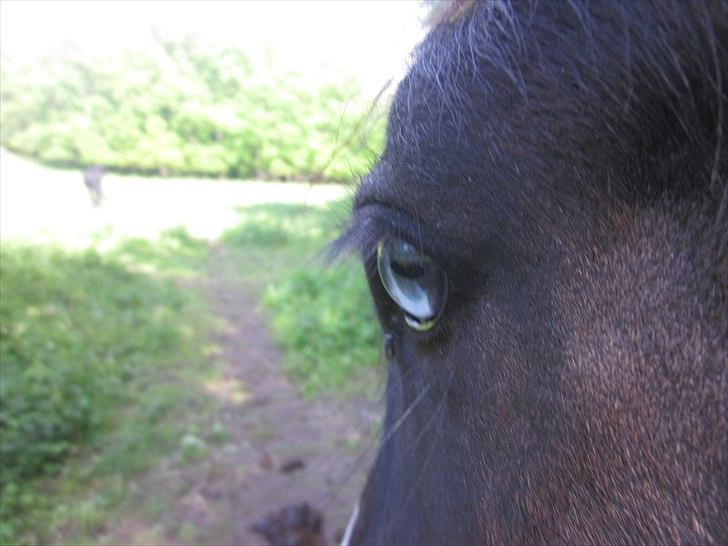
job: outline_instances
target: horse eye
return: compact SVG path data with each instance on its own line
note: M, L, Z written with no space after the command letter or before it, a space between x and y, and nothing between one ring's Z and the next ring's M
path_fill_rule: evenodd
M377 249L377 266L382 283L388 294L404 312L405 322L413 329L423 331L432 328L439 318L444 308L447 295L447 279L443 269L430 258L417 250L410 244L397 238L388 238L379 242Z

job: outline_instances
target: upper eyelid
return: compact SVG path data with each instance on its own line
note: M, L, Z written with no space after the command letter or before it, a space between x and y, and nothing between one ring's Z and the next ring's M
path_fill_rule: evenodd
M420 251L429 255L438 254L436 251L441 244L434 229L418 220L413 219L412 215L395 207L386 204L374 202L363 203L354 210L354 218L356 223L354 229L362 229L364 237L360 237L362 244L359 249L363 254L373 254L379 241L387 236L400 238L407 241Z
M379 242L386 237L395 237L403 239L412 244L418 250L433 260L444 269L454 283L459 277L469 275L478 268L472 260L473 248L468 241L447 238L435 227L420 221L415 223L411 214L386 204L368 202L361 204L354 209L351 228L329 246L329 258L335 258L347 251L353 251L362 259L367 275L374 275L376 270L376 253ZM488 264L503 262L505 256L497 243L484 246L477 245L477 255L489 255Z
M349 247L357 250L367 268L373 268L376 261L376 249L379 242L385 237L396 237L407 241L419 251L435 261L454 279L475 270L476 266L472 259L475 254L471 241L449 237L437 227L425 222L410 212L386 203L367 201L359 204L353 212L354 224L349 231L350 242ZM503 261L504 255L498 243L495 241L485 245L477 243L477 255L487 255L491 257L488 263Z
M361 217L355 209L353 216L353 223L346 231L329 245L328 250L328 255L329 261L333 261L341 255L351 251L353 251L361 255L366 261L375 251L377 243L387 234L386 226L370 217Z

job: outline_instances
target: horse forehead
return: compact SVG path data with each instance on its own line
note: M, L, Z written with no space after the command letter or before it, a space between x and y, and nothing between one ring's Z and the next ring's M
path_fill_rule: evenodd
M510 126L506 114L493 112L501 128L497 130L484 119L490 113L483 111L477 117L458 116L472 106L452 105L459 112L429 108L419 99L417 105L407 103L406 94L400 90L392 109L386 150L376 167L359 184L357 200L385 203L399 207L434 228L456 236L470 235L473 241L486 234L489 226L509 226L528 209L531 215L543 210L536 201L545 201L550 187L547 178L559 170L557 153L545 158L540 158L513 144L519 140L515 126ZM541 164L545 162L552 162L550 168Z
M481 209L485 209L499 187L508 184L513 189L520 181L507 180L510 173L502 166L511 161L505 157L511 153L503 145L509 131L504 113L490 112L474 95L454 101L444 100L428 76L421 74L422 68L415 65L399 87L390 110L386 149L379 163L361 185L362 193L394 194L398 198L406 199L417 205L423 215L441 217L448 214L458 215L478 201ZM500 134L495 134L492 126L497 121L502 127Z
M519 198L519 194L536 191L535 185L554 177L564 164L574 165L582 159L574 149L562 146L552 135L573 134L578 121L566 115L558 117L544 115L544 111L557 109L552 101L546 109L535 106L542 102L534 94L531 98L532 106L493 70L489 78L492 85L485 85L464 72L461 55L449 56L433 68L428 61L435 51L424 51L399 85L390 110L386 148L380 167L372 172L370 184L386 185L408 195L411 199L437 201L440 212L448 209L455 214L478 200L487 211L491 202L503 207L505 201ZM562 110L572 112L566 105L571 98L565 96L560 98Z
M488 181L477 181L472 177L455 170L443 170L436 156L418 162L397 153L389 153L358 185L356 201L361 204L378 203L393 207L404 213L422 229L430 228L446 238L457 239L465 238L475 242L487 233L483 221L492 222L512 209L505 201L498 202L493 196L485 198L483 194L487 192Z

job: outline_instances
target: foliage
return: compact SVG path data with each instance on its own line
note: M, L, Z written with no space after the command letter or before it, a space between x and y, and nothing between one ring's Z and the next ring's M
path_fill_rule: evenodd
M278 283L271 285L264 294L263 301L271 313L271 322L277 341L286 351L285 368L299 381L304 394L311 395L326 391L336 390L351 391L352 383L363 367L371 367L377 363L377 351L380 334L374 315L370 297L360 268L348 264L343 266L336 266L324 271L308 268L296 270Z
M0 291L0 435L2 439L0 446L0 540L2 544L40 541L47 518L38 515L41 510L50 510L38 479L58 473L69 456L91 448L99 472L136 472L143 469L158 448L175 441L180 433L163 421L164 416L176 411L181 405L195 403L187 387L168 383L179 360L187 361L190 370L201 358L205 328L199 324L203 316L193 298L170 282L161 281L134 272L92 251L75 254L39 247L21 247L4 243L0 253L2 272ZM160 373L168 374L168 382L156 381ZM127 420L118 418L128 412Z
M246 256L258 246L292 256L282 273L269 281L264 291L262 300L270 315L270 323L277 341L285 350L285 368L299 383L304 394L312 395L324 392L341 391L348 393L360 386L356 380L362 371L377 364L377 353L380 334L363 272L358 264L348 263L327 266L320 260L311 259L337 231L339 220L350 207L350 201L344 200L327 208L307 207L292 205L265 205L244 209L242 222L221 238L227 245L247 250Z
M262 296L276 340L285 351L284 366L306 395L337 392L348 394L370 381L377 360L378 330L364 278L357 265L350 263L327 268L315 256L335 234L351 203L346 200L327 206L272 203L239 208L240 222L213 244L190 236L183 228L162 232L156 240L125 239L104 252L69 252L47 247L3 243L0 253L0 434L2 438L0 458L0 544L58 542L58 536L72 543L103 542L103 528L122 514L135 513L142 518L156 518L153 507L179 492L130 491L129 484L144 479L144 471L171 457L181 465L201 464L226 440L227 430L221 422L209 427L216 405L204 386L221 371L211 356L221 354L213 336L214 322L192 279L208 274L211 267Z
M115 261L128 267L129 269L173 276L193 276L200 270L209 251L209 247L207 243L190 235L185 228L179 227L162 231L156 239L152 240L141 238L127 238L122 240L111 249L108 253Z
M259 59L235 48L201 44L191 38L173 40L156 35L152 47L107 58L90 57L71 47L57 50L35 64L23 64L10 58L3 58L2 112L0 119L0 142L10 149L50 163L76 166L97 163L125 171L242 177L344 179L364 173L382 147L384 120L380 111L369 112L373 102L364 96L354 77L342 77L337 81L320 81L313 85L300 74L280 70L270 54Z

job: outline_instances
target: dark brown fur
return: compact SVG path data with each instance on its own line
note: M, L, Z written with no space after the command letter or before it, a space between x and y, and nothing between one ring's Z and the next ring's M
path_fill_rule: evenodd
M725 123L728 107L728 5L724 2L504 2L481 3L459 17L444 17L416 52L410 72L400 85L390 115L386 151L357 192L353 228L343 240L360 247L390 354L385 437L364 493L353 544L653 543L725 544L728 540L728 192ZM408 240L445 269L451 290L443 318L431 332L409 330L375 273L374 247L388 233Z

